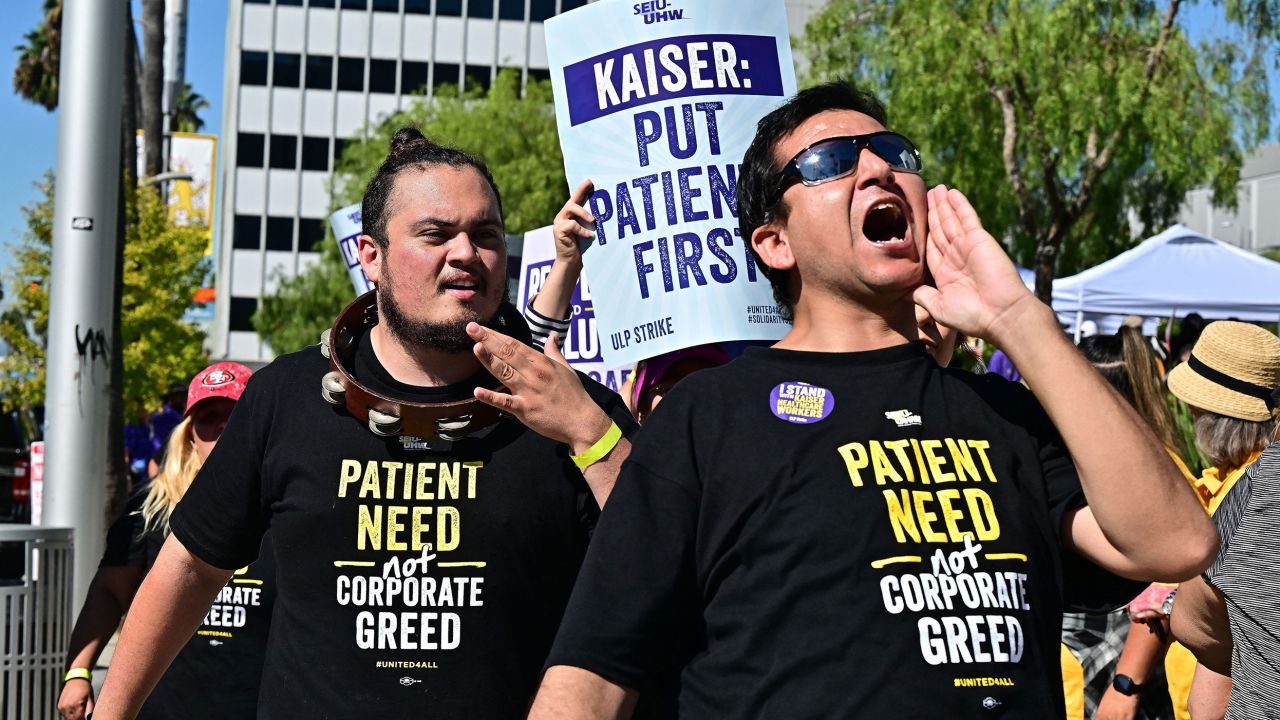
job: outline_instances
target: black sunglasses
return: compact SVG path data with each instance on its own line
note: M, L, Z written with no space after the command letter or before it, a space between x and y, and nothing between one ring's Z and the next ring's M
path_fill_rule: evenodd
M827 138L813 144L796 154L782 169L778 187L780 193L793 179L798 180L807 186L813 186L848 176L856 170L862 149L869 149L896 171L917 174L922 171L922 160L919 152L909 139L889 130L869 134Z

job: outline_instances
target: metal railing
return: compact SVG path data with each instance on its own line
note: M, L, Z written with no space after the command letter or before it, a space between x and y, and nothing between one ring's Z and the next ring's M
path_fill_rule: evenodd
M21 576L0 583L0 610L3 614L0 630L0 717L10 720L41 720L57 718L56 705L71 628L73 562L71 529L18 525L0 525L0 545L21 552Z

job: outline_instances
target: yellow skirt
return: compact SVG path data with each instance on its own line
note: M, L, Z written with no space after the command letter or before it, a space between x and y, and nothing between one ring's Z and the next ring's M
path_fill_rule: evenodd
M1066 720L1084 720L1084 698L1083 667L1065 644L1060 644L1064 692L1066 703Z
M1166 677L1176 719L1181 720L1190 720L1187 703L1192 682L1197 665L1197 661L1192 653L1179 643L1174 642L1170 645L1165 661Z

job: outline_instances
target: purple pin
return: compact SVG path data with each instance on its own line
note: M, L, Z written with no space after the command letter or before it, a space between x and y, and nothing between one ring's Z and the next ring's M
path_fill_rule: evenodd
M787 422L798 424L810 424L818 422L829 416L834 409L835 401L834 394L827 388L796 381L789 381L778 384L770 393L770 409L776 417Z

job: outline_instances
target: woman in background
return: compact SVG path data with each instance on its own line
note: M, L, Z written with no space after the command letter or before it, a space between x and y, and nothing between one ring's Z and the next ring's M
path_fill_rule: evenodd
M72 632L63 688L57 705L64 720L81 720L93 707L92 669L116 630L168 535L170 514L215 446L252 371L239 363L221 362L204 369L189 383L185 416L169 436L162 467L154 478L136 488L125 511L109 530L106 550ZM237 572L211 608L200 629L179 654L137 716L143 720L178 718L254 718L268 626L275 593L273 555L266 541L258 562Z
M1230 490L1273 441L1280 417L1272 407L1254 397L1240 393L1237 388L1241 383L1266 385L1274 389L1280 364L1280 339L1263 329L1246 323L1219 320L1206 326L1186 355L1186 361L1170 372L1169 390L1190 407L1194 421L1196 447L1209 465L1193 483L1202 503L1211 516L1215 514ZM1193 683L1202 699L1214 712L1194 714L1197 719L1217 715L1217 709L1225 710L1232 679L1198 665L1192 653L1180 645L1174 645L1168 661L1171 673L1176 663L1178 681L1175 698L1190 706Z
M1169 390L1189 405L1195 418L1196 446L1212 465L1195 483L1206 509L1214 516L1221 540L1218 556L1208 570L1172 591L1144 594L1129 606L1134 618L1166 628L1172 612L1174 635L1195 651L1195 660L1187 653L1187 664L1196 668L1187 703L1194 719L1276 717L1276 698L1280 688L1280 672L1277 668L1280 646L1275 629L1280 620L1275 597L1278 566L1275 559L1280 478L1280 454L1274 445L1280 424L1280 338L1259 327L1245 323L1222 321L1207 325L1185 361L1169 373Z

